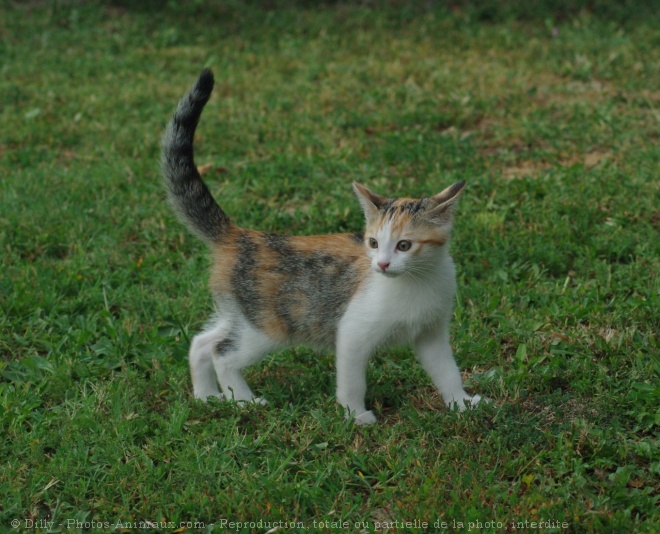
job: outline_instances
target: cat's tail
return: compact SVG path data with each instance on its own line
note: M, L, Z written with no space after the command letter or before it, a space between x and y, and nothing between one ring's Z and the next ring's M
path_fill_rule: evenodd
M205 69L187 95L182 98L162 137L162 167L168 198L177 213L186 226L203 240L210 244L219 241L231 225L230 220L213 198L207 186L202 180L194 161L193 150L193 138L203 109L210 97L214 84L214 78L210 69Z

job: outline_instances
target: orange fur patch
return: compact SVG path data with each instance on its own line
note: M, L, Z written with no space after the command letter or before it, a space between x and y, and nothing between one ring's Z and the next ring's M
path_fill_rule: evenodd
M345 305L359 288L370 269L370 261L363 245L353 234L334 234L322 236L279 236L232 227L221 242L215 245L212 254L213 260L210 283L212 292L220 298L224 295L229 296L248 308L246 316L273 339L284 342L302 328L307 336L327 341L332 325L326 325L327 321L312 321L315 316L323 317L314 302L317 296L315 288L343 295L336 305Z

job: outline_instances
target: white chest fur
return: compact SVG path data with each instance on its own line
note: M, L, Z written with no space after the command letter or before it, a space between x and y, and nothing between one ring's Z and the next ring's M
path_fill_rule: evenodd
M454 263L446 252L438 260L425 276L413 276L404 275L392 277L374 271L348 307L340 324L340 332L344 328L354 332L358 331L369 340L372 345L391 344L395 345L411 343L424 329L441 321L449 321L456 288Z

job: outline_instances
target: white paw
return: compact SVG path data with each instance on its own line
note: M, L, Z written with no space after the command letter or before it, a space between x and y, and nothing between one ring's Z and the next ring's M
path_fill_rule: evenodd
M207 402L209 399L214 398L220 400L224 399L224 397L222 393L218 392L195 392L194 394L194 398L202 401L203 402Z
M258 405L265 406L269 403L268 402L265 398L259 397L253 397L253 398L245 400L237 400L236 403L242 406L251 405Z
M360 413L360 414L355 416L355 424L359 426L365 426L370 425L376 423L377 419L371 410Z
M474 409L481 402L485 403L490 402L486 399L478 395L471 396L467 395L459 399L452 399L446 402L447 406L451 409L457 408L460 412L464 411L468 409Z

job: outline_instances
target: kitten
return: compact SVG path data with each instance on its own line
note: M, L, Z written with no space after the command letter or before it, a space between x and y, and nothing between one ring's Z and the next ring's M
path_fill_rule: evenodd
M193 159L193 137L202 111L215 85L212 72L205 69L189 93L181 100L162 138L162 167L169 200L185 224L211 247L213 259L210 284L217 311L203 332L193 338L189 359L195 398L223 397L240 401L266 402L255 398L240 370L260 360L268 351L292 345L306 345L318 349L336 349L337 399L357 424L372 424L377 418L365 408L366 370L369 358L378 346L413 343L417 356L448 406L456 406L461 410L477 404L481 396L465 393L449 341L449 328L456 285L454 265L448 251L453 211L465 183L459 181L433 197L417 199L384 197L355 182L353 187L366 219L365 233L290 237L239 228L233 224L214 199L199 174Z

